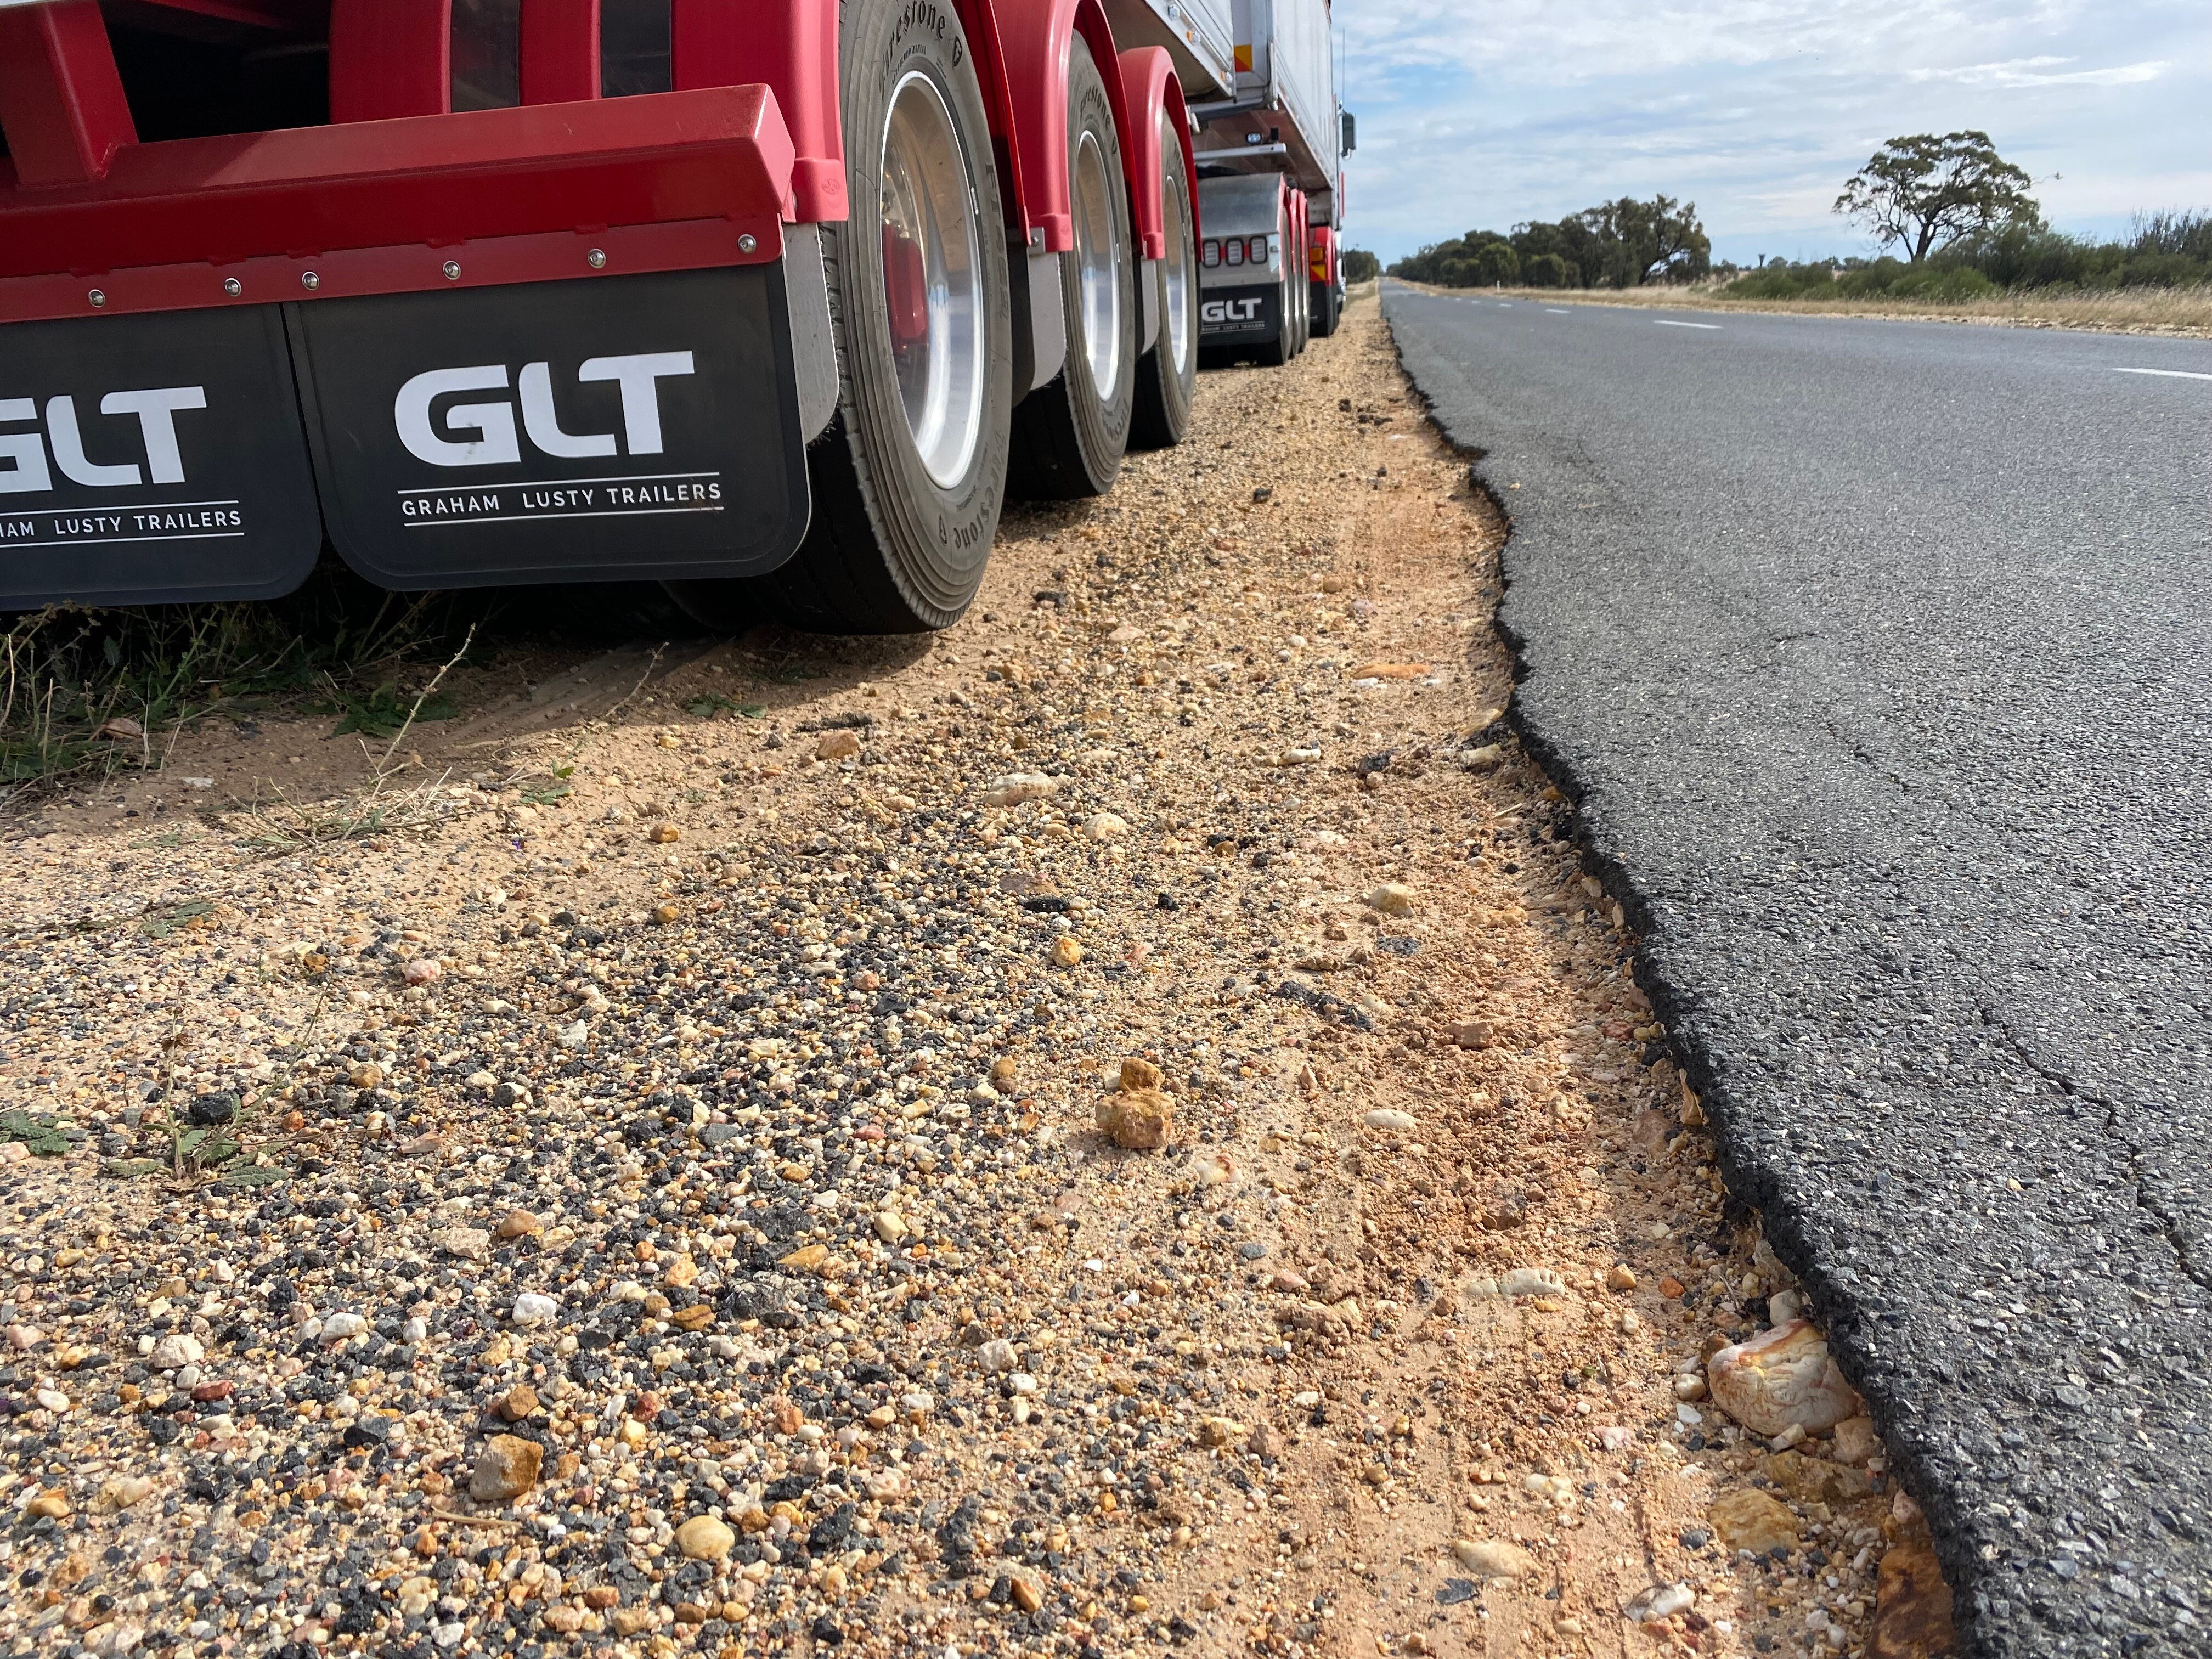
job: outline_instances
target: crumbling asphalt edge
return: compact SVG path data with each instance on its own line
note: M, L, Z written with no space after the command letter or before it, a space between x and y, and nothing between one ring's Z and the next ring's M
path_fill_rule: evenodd
M1633 955L1636 979L1666 1030L1667 1054L1698 1096L1708 1120L1729 1198L1730 1222L1756 1217L1770 1247L1808 1291L1837 1363L1861 1395L1885 1445L1889 1471L1924 1511L1938 1559L1954 1595L1954 1617L1969 1659L1998 1649L1982 1641L1972 1615L1980 1571L1966 1515L1919 1453L1919 1437L1902 1431L1917 1413L1889 1384L1895 1369L1875 1363L1874 1316L1845 1284L1828 1271L1817 1240L1818 1218L1788 1200L1782 1184L1746 1142L1732 1132L1732 1101L1714 1063L1698 1038L1697 1000L1674 983L1664 968L1666 932L1595 810L1584 810L1589 790L1571 751L1526 712L1526 702L1516 695L1505 717L1526 751L1567 799L1583 861L1621 909L1638 941ZM1385 313L1384 323L1423 415L1453 452L1468 460L1468 484L1494 504L1507 528L1499 561L1499 593L1491 622L1510 651L1516 688L1532 677L1527 641L1505 618L1512 584L1516 519L1504 494L1482 471L1489 450L1451 427L1423 387L1413 348L1398 336Z

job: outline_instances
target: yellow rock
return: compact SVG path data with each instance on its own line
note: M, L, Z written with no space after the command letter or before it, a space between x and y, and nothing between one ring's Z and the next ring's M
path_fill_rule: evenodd
M1072 968L1082 961L1084 955L1083 946L1071 935L1062 934L1054 939L1049 953L1049 959L1053 965L1061 968Z
M1775 1548L1795 1549L1801 1541L1797 1520L1787 1506L1767 1492L1747 1488L1724 1494L1715 1501L1708 1513L1714 1528L1730 1550L1747 1550L1763 1555Z
M1383 914L1396 916L1408 915L1414 907L1416 894L1413 888L1402 883L1388 882L1377 885L1364 896L1364 902L1370 907Z
M818 1269L830 1255L827 1245L817 1243L803 1246L780 1259L779 1266L787 1270L798 1272L811 1272Z
M540 1402L535 1390L528 1383L518 1383L501 1398L497 1407L498 1414L505 1420L511 1423L520 1422L537 1411Z
M1525 1550L1508 1540L1495 1539L1455 1540L1451 1547L1454 1558L1462 1568L1483 1578L1516 1579L1526 1577L1536 1570L1536 1560Z
M1097 1108L1096 1125L1120 1147L1133 1150L1156 1150L1166 1145L1173 1132L1173 1107L1168 1097L1155 1089L1139 1089L1109 1097Z
M374 1090L381 1087L385 1080L385 1073L380 1066L373 1062L362 1062L352 1065L347 1075L350 1085L358 1089Z
M825 733L821 738L816 748L816 758L823 760L840 760L859 756L863 746L857 733L850 730L840 730Z
M682 839L682 829L674 823L665 822L656 825L650 832L649 839L655 843L672 843Z
M1119 1087L1126 1091L1158 1088L1163 1079L1161 1070L1158 1066L1146 1060L1133 1057L1126 1059L1121 1062Z
M1803 1500L1838 1502L1869 1495L1873 1490L1872 1480L1863 1470L1790 1449L1763 1459L1764 1471L1774 1486Z
M677 1528L676 1541L686 1559L717 1562L727 1555L736 1542L736 1533L720 1519L703 1515L692 1517Z
M147 1477L113 1477L104 1482L100 1490L98 1506L103 1512L114 1513L133 1507L152 1493L155 1483Z
M543 1448L533 1442L507 1434L491 1437L478 1456L468 1483L470 1496L478 1503L507 1503L520 1496L538 1482L543 1459Z
M1942 1659L1959 1651L1954 1624L1952 1596L1927 1537L1921 1534L1899 1541L1885 1553L1878 1569L1875 1614L1869 1654L1873 1659Z

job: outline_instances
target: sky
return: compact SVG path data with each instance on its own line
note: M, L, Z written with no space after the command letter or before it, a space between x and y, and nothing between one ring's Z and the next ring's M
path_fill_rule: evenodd
M1718 259L1802 258L1875 251L1861 232L1828 210L1846 179L1892 137L1978 128L2032 177L2046 218L2063 230L2118 235L2139 210L2212 207L2212 0L2016 0L2011 4L1892 0L1334 0L1348 108L1358 117L1358 151L1346 160L1347 242L1391 259L1474 228L1508 230L1518 221L1559 218L1605 199L1662 193L1694 202Z

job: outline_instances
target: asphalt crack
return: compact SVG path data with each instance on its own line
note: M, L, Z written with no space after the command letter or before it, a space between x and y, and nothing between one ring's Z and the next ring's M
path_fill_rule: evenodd
M2046 1065L2032 1053L1994 1007L1984 1001L1980 1010L1985 1025L2000 1035L2005 1044L2025 1066L2070 1097L2087 1102L2106 1114L2101 1126L2108 1139L2125 1149L2137 1207L2158 1223L2159 1232L2173 1251L2177 1270L2200 1287L2212 1292L2212 1268L2198 1259L2186 1230L2170 1207L2155 1199L2155 1177L2146 1170L2143 1147L2120 1127L2121 1107L2108 1097L2081 1084L2064 1072Z

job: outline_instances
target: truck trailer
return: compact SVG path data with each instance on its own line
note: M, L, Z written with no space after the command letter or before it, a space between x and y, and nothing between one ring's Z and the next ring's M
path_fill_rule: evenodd
M1291 0L1212 0L1235 36L1234 78L1219 96L1194 100L1193 111L1201 126L1196 158L1201 222L1201 349L1204 361L1279 363L1296 356L1309 339L1334 333L1342 302L1336 231L1342 220L1342 161L1352 129L1335 95L1335 58L1329 9Z
M1201 337L1200 99L1235 106L1246 53L1215 0L0 0L0 610L276 597L301 582L327 544L360 574L392 589L652 579L708 623L777 610L803 626L866 633L946 627L976 592L1006 495L1073 499L1109 490L1127 447L1173 445L1187 430ZM1327 0L1273 0L1275 15L1311 11L1327 40Z

